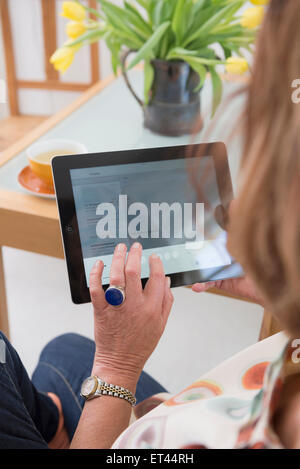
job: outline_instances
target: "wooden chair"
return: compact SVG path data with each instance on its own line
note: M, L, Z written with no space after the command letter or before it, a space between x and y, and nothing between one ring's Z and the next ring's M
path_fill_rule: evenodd
M59 74L49 62L49 59L57 47L56 34L56 0L41 0L44 48L44 62L46 81L39 81L19 80L16 75L14 48L8 3L8 0L0 0L0 13L2 24L3 40L5 56L7 91L10 113L10 117L1 121L0 128L0 152L4 149L45 120L47 116L32 116L20 114L18 95L18 90L23 88L31 89L73 91L84 91L100 79L99 67L98 42L90 45L91 83L69 83L60 81ZM96 0L89 0L89 7L97 9L97 4Z

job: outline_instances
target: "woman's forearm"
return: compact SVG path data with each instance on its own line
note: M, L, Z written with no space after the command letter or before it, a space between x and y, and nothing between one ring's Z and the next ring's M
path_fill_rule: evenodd
M128 401L112 396L104 395L90 400L86 402L77 428L71 444L71 449L106 449L110 448L121 433L128 427L132 411L132 407ZM125 387L135 394L137 380L127 377L110 374L101 374L101 370L93 369L93 375L100 377L107 382Z
M170 279L165 277L162 261L156 254L149 257L150 276L144 289L141 280L142 246L138 243L133 243L127 256L127 248L125 244L119 244L115 249L110 272L110 284L122 287L126 292L126 300L117 308L109 304L106 300L102 282L104 263L100 261L96 262L90 274L90 280L89 287L94 310L95 352L94 366L92 374L111 384L123 387L135 394L138 379L145 364L159 342L166 325L174 299L170 289ZM71 448L110 448L118 437L128 426L132 410L130 403L126 400L111 396L105 395L86 402L78 426L71 444Z

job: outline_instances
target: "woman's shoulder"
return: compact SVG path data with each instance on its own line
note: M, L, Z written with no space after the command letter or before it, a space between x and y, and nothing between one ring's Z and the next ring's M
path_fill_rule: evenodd
M263 341L253 344L222 363L177 394L172 395L167 393L160 394L150 397L136 407L135 416L138 420L122 434L116 443L115 447L159 447L185 447L195 440L195 433L200 446L215 447L219 445L223 447L233 447L243 426L247 424L253 412L253 402L263 387L266 370L283 355L290 338L283 333L279 333ZM224 436L224 425L228 425L225 438ZM212 438L206 438L213 429ZM218 437L221 427L223 436Z
M282 354L289 340L287 336L283 331L264 340L254 344L241 351L223 362L210 371L203 375L193 383L180 392L175 394L165 393L158 394L147 399L138 405L135 410L136 418L140 418L163 403L170 406L175 402L182 402L191 403L195 401L197 397L201 398L217 396L229 392L238 394L243 391L253 391L261 388L263 383L263 379L266 368Z

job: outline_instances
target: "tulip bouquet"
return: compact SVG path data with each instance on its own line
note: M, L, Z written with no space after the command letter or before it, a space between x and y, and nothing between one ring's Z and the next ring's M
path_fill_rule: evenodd
M62 15L71 21L66 24L67 42L53 54L50 60L57 71L65 72L72 62L76 52L83 46L104 39L111 52L112 66L115 74L121 66L121 52L124 47L136 51L136 55L126 68L130 69L144 60L145 85L144 90L146 105L149 101L150 93L154 77L154 71L150 61L154 59L186 61L199 76L199 90L203 85L208 72L210 72L213 90L213 113L216 109L222 96L222 82L219 72L224 69L231 74L243 74L249 69L244 50L252 50L258 28L263 19L265 6L270 0L251 0L253 6L239 13L246 0L124 0L122 8L110 0L98 0L99 10L92 9L78 1L64 1ZM215 44L220 46L217 54Z

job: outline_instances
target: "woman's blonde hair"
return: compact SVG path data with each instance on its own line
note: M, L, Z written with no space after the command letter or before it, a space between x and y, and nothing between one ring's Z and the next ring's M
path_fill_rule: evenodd
M245 146L241 170L241 181L239 194L230 224L229 247L235 256L256 283L267 305L284 327L294 334L300 334L300 105L293 102L292 97L294 80L300 78L300 0L272 0L259 36L252 78L248 88L247 104L244 117Z

